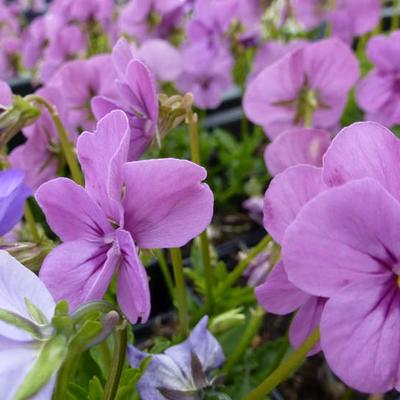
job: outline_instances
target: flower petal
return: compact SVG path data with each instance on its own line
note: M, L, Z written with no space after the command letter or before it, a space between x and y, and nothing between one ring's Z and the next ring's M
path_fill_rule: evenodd
M60 245L51 251L44 261L39 275L50 291L53 295L56 301L67 300L71 310L75 310L82 303L93 300L100 300L106 291L119 261L120 255L117 246L104 243L80 240L66 242Z
M360 122L343 129L335 138L325 155L323 163L323 178L327 185L332 186L340 185L351 180L367 177L375 179L386 189L397 198L400 199L400 182L398 175L395 171L400 171L399 162L400 146L400 142L393 133L381 125L373 122Z
M291 313L300 307L310 299L310 296L296 287L289 281L282 261L280 261L272 270L267 277L266 281L255 289L255 293L258 301L266 311L276 314L283 315Z
M85 178L86 189L98 202L108 217L123 225L121 200L122 194L122 165L128 160L129 136L130 135L128 118L126 117L125 113L119 110L115 110L103 117L97 124L95 132L85 132L79 137L77 145L79 158L80 163L84 172Z
M139 317L142 323L146 322L150 313L150 294L147 274L141 262L131 236L129 232L122 230L118 230L116 235L122 256L121 264L118 273L117 294L118 302L123 312L132 324L136 323Z
M289 337L291 345L296 349L303 343L320 324L321 316L326 300L320 297L310 296L307 302L304 303L300 308L293 319L289 331ZM318 353L321 349L319 341L311 350L308 355L310 356Z
M321 175L322 171L321 168L305 165L298 165L289 168L274 178L267 190L264 199L264 227L277 243L282 243L286 229L291 224L302 207L319 193L326 188L323 183Z
M330 144L330 136L327 132L316 129L298 128L283 132L270 144L267 147L264 156L267 167L271 174L275 175L283 171L287 168L299 164L307 164L317 166L322 166L322 157L326 151Z
M326 304L321 321L321 344L328 363L334 372L349 386L360 391L370 393L383 393L393 388L399 381L400 327L400 294L393 277L373 276L367 279L355 282L336 293Z
M125 229L129 231L137 244L141 248L160 248L181 247L205 230L211 220L213 212L213 195L207 184L201 183L206 177L205 169L189 161L173 159L157 159L131 162L124 165L123 170L126 187L126 193L124 201L125 215Z
M373 179L367 178L347 183L340 187L328 190L320 194L302 209L295 220L287 230L283 245L283 260L290 281L303 290L316 296L329 297L341 288L352 282L368 276L391 273L400 259L400 232L398 228L400 221L400 204Z
M64 178L57 178L40 186L36 193L36 199L46 215L47 222L55 233L64 241L81 239L96 240L111 232L112 228L103 211L99 206L82 187L78 185L71 180Z
M32 272L21 264L14 258L4 251L0 251L0 308L16 313L30 320L32 320L26 305L25 299L27 299L41 311L45 315L49 322L53 316L55 307L55 303L49 291L40 279ZM28 334L13 326L0 321L0 335L8 337L17 340L30 340L33 338Z

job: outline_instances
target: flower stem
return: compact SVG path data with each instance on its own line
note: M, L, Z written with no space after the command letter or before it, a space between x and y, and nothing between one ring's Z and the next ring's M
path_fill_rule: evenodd
M36 243L40 243L41 241L41 236L37 228L33 213L32 211L28 200L26 200L24 207L24 216L27 223L32 234L33 238Z
M209 238L206 230L200 234L200 238L202 258L203 263L206 288L206 302L211 310L213 309L214 301L213 295L214 281L214 272L211 264ZM190 137L191 157L193 162L201 166L200 143L198 127L198 117L196 113L194 113L192 107L187 109L187 124L189 129Z
M28 95L25 99L28 101L33 101L43 106L47 109L51 116L58 133L62 149L63 149L64 155L71 173L72 178L77 184L83 185L83 178L77 159L75 155L74 148L69 140L68 135L60 118L56 107L40 96L36 95Z
M224 374L228 374L231 370L237 363L242 357L245 352L248 348L251 342L258 331L265 313L263 309L259 305L256 309L251 311L252 314L247 326L240 340L231 356L228 359L222 371Z
M162 250L157 248L156 253L160 268L164 278L168 291L172 300L174 297L174 286L172 278L165 258Z
M242 275L245 270L253 259L259 254L266 249L268 245L272 239L271 236L267 235L254 247L250 250L246 257L241 261L239 263L228 275L223 284L220 286L219 291L222 292L231 287Z
M182 339L186 338L189 329L188 312L186 298L186 290L184 276L183 268L182 255L180 248L171 248L170 251L172 260L176 289L178 305L178 309L180 328L180 332Z
M110 373L104 389L103 400L114 400L116 396L118 390L119 384L125 361L127 348L127 324L126 320L123 320L122 324L117 327L115 333L116 337L115 341L114 356L112 361Z
M301 364L306 358L308 353L318 341L320 337L318 327L311 334L298 349L292 352L290 356L256 388L244 397L244 400L258 400L262 399L274 389L283 381L289 377Z

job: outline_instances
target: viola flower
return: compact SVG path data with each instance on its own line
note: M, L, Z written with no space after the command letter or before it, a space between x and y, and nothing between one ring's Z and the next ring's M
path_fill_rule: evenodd
M292 6L297 20L303 24L305 28L309 30L315 28L324 22L328 23L331 27L332 35L336 36L349 43L353 37L362 35L373 30L379 22L381 10L381 4L379 0L340 0L332 1L310 0L291 0Z
M94 97L91 104L93 112L98 120L113 110L119 109L124 111L128 117L130 125L130 142L128 160L136 160L141 156L151 143L157 131L158 113L159 113L158 102L158 98L156 90L156 83L153 74L145 64L137 59L132 59L132 54L129 45L126 41L120 40L116 45L113 50L112 58L116 73L118 77L115 81L115 85L117 90L117 95L111 96L98 96Z
M23 133L28 139L25 143L19 146L10 153L9 160L12 166L25 172L25 183L34 191L43 183L56 177L59 165L61 152L58 133L48 110L42 107L40 117L31 125L23 129ZM45 87L37 91L37 95L43 97L56 107L61 120L65 122L67 118L66 110L61 93L55 87ZM76 139L72 136L71 139Z
M53 331L47 324L51 321L55 310L55 302L45 286L37 276L4 251L0 251L0 310L3 318L5 313L24 318L33 329L29 332L6 322L0 316L0 355L2 362L0 373L0 397L7 400L15 398L23 384L27 390L27 381L28 375L35 366L42 352L52 344ZM30 383L31 390L29 398L40 400L51 399L55 381L55 371L50 371L49 376L35 376L36 388ZM42 336L33 335L34 331Z
M287 43L280 41L272 41L265 42L261 47L259 47L253 61L252 66L251 72L248 78L248 82L249 81L258 75L262 71L267 67L271 65L282 58L289 53L306 45L308 43L303 40L294 40Z
M21 219L23 215L25 200L29 197L31 193L24 183L24 172L14 169L9 169L0 172L0 236L7 234Z
M176 81L177 88L183 93L190 92L193 94L195 103L199 108L206 109L216 108L222 102L224 94L233 87L232 75L233 61L232 57L223 45L211 47L205 42L196 42L187 46L182 49L182 56L184 64L182 73Z
M134 323L140 318L144 322L150 313L150 302L147 275L138 255L138 248L163 248L180 247L202 232L210 222L213 210L213 196L208 186L202 183L206 176L205 170L194 163L182 160L166 159L127 162L130 131L128 120L124 112L116 110L99 121L95 133L85 132L79 137L77 146L78 154L85 177L85 189L68 179L59 178L42 185L36 193L36 197L46 216L49 225L64 243L54 249L45 260L39 275L56 299L67 299L73 309L83 302L102 298L105 293L114 274L117 273L117 296L120 307L129 320Z
M249 198L243 202L243 207L249 212L249 216L256 222L261 225L263 224L263 208L264 200L262 196L254 196Z
M399 258L400 189L398 177L400 141L388 130L375 122L356 123L342 130L333 141L324 158L323 177L325 183L332 188L317 196L300 211L296 219L287 230L283 244L283 261L290 280L297 286L311 295L329 297L322 315L320 328L322 349L331 368L346 384L362 392L381 393L399 387L399 354L398 347L400 298L399 279Z
M151 356L152 360L138 383L137 388L140 394L142 400L166 400L174 398L197 398L198 393L214 383L210 380L209 373L213 370L221 367L225 359L222 348L216 339L207 329L208 317L204 316L200 321L186 340L179 344L166 349L163 354L151 354L143 352L130 345L128 348L128 355L129 361L132 367L137 368L144 359Z
M307 164L317 166L322 166L322 158L329 146L331 141L329 133L321 130L309 128L295 128L281 133L272 143L267 146L264 155L265 162L269 172L274 176L283 171L287 168L299 164Z
M338 39L332 38L309 44L293 52L260 72L248 85L245 92L243 103L244 110L247 116L252 122L262 125L267 135L273 139L284 130L305 125L306 115L311 114L311 127L328 129L338 123L347 100L348 93L359 77L359 68L357 59L349 47Z
M256 287L264 283L266 278L268 274L271 270L270 255L270 248L266 251L262 252L254 258L246 269L243 274L247 279L247 285L252 287ZM244 253L242 257L245 257Z
M67 109L68 124L73 127L78 131L95 128L96 120L91 108L91 101L94 96L101 95L107 96L114 95L115 90L113 83L116 76L113 67L110 55L99 55L86 60L76 60L66 63L54 76L48 84L57 88L64 94L65 100L65 105ZM78 79L80 84L76 85Z
M322 179L322 168L307 165L298 165L289 168L275 177L272 181L266 192L264 200L264 227L276 242L282 246L288 227L296 220L296 216L308 202L325 189ZM291 324L289 332L289 339L294 348L298 347L311 333L319 324L322 311L326 300L320 296L313 296L301 290L290 282L287 275L285 261L280 260L268 275L266 281L255 289L256 296L259 302L267 311L275 314L284 315L298 310ZM321 350L318 343L309 354L313 354Z
M147 1L135 0L131 0L121 9L120 16L118 21L120 33L128 35L140 42L144 42L148 39L153 37L166 38L177 29L181 21L186 0L151 0Z
M400 123L400 108L398 108L398 99L400 95L400 83L399 79L400 67L400 62L397 61L397 55L400 55L400 48L398 45L400 38L400 31L396 31L387 36L381 35L371 38L368 43L366 49L367 57L371 60L374 65L374 69L364 78L360 82L357 88L356 95L357 101L360 107L365 111L366 115L365 119L379 122L386 126L391 127Z

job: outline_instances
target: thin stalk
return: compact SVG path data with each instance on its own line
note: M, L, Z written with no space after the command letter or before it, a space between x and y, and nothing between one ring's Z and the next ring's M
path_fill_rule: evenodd
M28 199L25 203L24 208L24 216L27 223L32 234L33 238L36 243L40 243L41 241L41 236L39 232L35 221L34 216L32 211Z
M180 328L180 332L182 339L186 338L189 330L188 311L186 297L186 291L183 268L182 255L180 248L171 248L170 252L172 260L174 276L175 280L176 290L178 305L178 309Z
M223 284L220 286L219 291L222 292L229 288L236 283L236 282L242 275L245 270L253 259L259 254L266 249L268 245L272 239L271 236L267 235L254 247L250 250L246 257L241 261L237 265L228 275Z
M206 302L211 310L214 304L213 292L214 284L214 272L211 263L210 252L210 248L207 230L200 234L201 251L204 270L206 293ZM191 157L193 162L201 166L200 141L198 127L198 116L193 111L191 107L187 112L187 121L190 137Z
M244 397L244 400L258 400L263 399L282 382L286 379L300 366L307 356L310 351L318 341L320 337L318 328L317 327L299 348L292 352L290 356L256 388Z
M82 173L79 166L75 153L73 146L69 140L67 131L66 131L60 118L57 109L45 99L37 95L28 95L25 99L28 101L33 101L45 107L49 112L51 116L59 136L60 141L63 152L69 168L71 173L72 179L77 183L81 185L84 183Z
M398 0L394 0L393 2L392 11L391 22L390 31L394 31L399 29L400 25L400 1Z
M162 273L169 293L172 300L174 297L174 286L170 271L168 267L167 263L162 250L161 249L157 249L156 254L159 264Z
M228 374L231 370L242 357L245 352L248 348L251 342L258 331L262 322L263 317L265 313L263 309L259 305L252 313L250 320L238 344L235 348L235 350L232 354L228 359L222 371L224 374Z
M128 338L127 329L127 324L125 320L124 320L121 325L116 328L115 337L115 341L114 356L112 361L110 373L104 389L103 400L115 400L118 389L120 380L124 366L126 355Z
M105 339L99 344L99 348L101 355L104 367L105 367L105 374L108 375L111 368L112 362L112 358L109 346L108 347L107 339Z

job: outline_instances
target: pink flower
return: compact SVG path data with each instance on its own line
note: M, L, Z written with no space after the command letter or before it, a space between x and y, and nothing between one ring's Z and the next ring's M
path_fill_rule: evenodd
M293 127L304 126L307 111L312 113L312 126L327 129L335 125L339 120L347 100L348 92L358 79L359 75L358 61L348 46L339 40L332 38L309 44L295 51L263 70L248 85L245 92L243 103L244 110L247 116L252 122L262 125L268 136L273 139L281 132Z
M128 119L122 111L113 111L98 122L96 133L85 132L79 138L77 148L86 183L85 189L66 178L59 178L44 184L37 190L36 197L46 216L49 225L64 243L54 249L45 260L40 272L40 276L56 299L67 299L72 309L84 302L102 298L105 293L114 274L117 274L117 296L120 307L129 320L134 324L140 317L143 322L148 318L150 310L150 300L146 273L138 255L138 248L161 248L180 247L202 232L211 221L213 210L213 196L208 186L202 183L206 176L206 171L198 165L185 160L165 159L127 162L130 136Z

